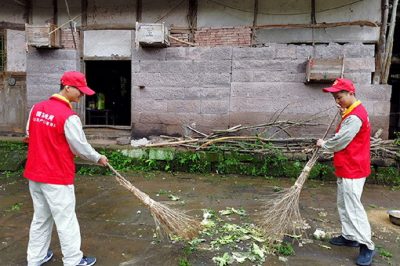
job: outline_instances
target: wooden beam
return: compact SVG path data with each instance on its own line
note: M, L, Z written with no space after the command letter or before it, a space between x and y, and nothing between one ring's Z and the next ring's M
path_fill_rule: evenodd
M256 29L255 27L257 26L258 10L259 5L258 0L254 0L254 6L253 19L253 23L251 31L251 44L253 45L255 41L256 35Z
M382 82L383 84L387 84L388 79L390 71L391 62L393 45L394 33L394 31L396 23L396 18L397 12L398 0L394 0L393 3L391 18L388 36L385 49L385 55L384 66L382 76Z
M82 30L134 30L135 28L135 24L96 24L94 25L81 26L80 28Z
M194 39L196 28L197 30L197 20L198 4L198 0L189 0L188 9L188 22L190 31L189 38L189 42L194 42L195 38Z
M21 30L25 30L25 24L18 23L4 22L0 22L0 29L4 29Z
M137 22L141 22L142 20L142 0L135 0L137 1L136 4L136 20Z
M58 0L53 0L53 24L58 25Z
M23 16L24 18L26 23L28 24L32 24L32 0L25 0L25 8Z
M316 19L316 5L315 0L311 0L311 24L317 24Z
M81 24L82 26L86 26L87 24L87 16L88 4L88 0L81 0Z
M377 47L377 50L375 60L375 71L373 77L373 83L376 84L380 84L382 75L383 61L385 56L386 36L387 24L388 20L389 6L389 0L382 0L381 3L381 11L382 15L379 40Z
M259 25L255 27L256 29L281 28L330 28L334 27L351 26L358 26L375 27L379 27L380 24L371 21L363 20L356 20L358 21L342 22L327 23L305 24L273 24Z

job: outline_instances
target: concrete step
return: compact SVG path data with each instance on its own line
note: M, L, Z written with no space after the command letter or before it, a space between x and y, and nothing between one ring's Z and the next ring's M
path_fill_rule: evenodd
M116 141L124 139L128 141L131 137L131 129L125 129L105 128L84 128L84 131L89 142L110 141Z

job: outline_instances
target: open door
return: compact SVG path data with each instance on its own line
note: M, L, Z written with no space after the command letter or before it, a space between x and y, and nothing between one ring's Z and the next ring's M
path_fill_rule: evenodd
M85 104L86 108L85 119L85 125L92 125L117 126L131 126L131 61L120 61L105 60L103 61L85 61L86 75L88 86L94 90L96 94L92 96L86 96Z

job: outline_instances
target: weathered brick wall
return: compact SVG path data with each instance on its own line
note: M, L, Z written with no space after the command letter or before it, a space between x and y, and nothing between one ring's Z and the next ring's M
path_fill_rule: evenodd
M172 36L186 42L190 42L189 38L189 34L187 33L171 33L171 37ZM182 42L180 42L171 38L169 38L171 48L172 47L184 47L191 46Z
M135 135L164 134L185 134L184 125L191 125L205 132L215 129L224 129L239 124L253 125L270 121L282 110L279 119L296 121L309 119L321 125L296 128L290 132L294 136L304 135L321 136L335 110L333 98L328 94L322 93L323 84L304 84L307 56L324 57L332 57L345 55L344 77L355 80L357 90L357 96L364 102L370 113L373 129L383 128L386 136L388 131L391 87L382 85L371 85L371 74L374 70L374 45L351 44L341 45L336 44L311 46L297 45L272 44L261 48L205 47L181 47L161 49L140 49L132 54L132 116ZM321 118L317 119L312 116L318 113ZM332 107L329 112L323 111Z
M77 48L79 49L80 45L80 33L79 31L73 32L71 32L71 29L67 28L61 30L61 46L66 49L74 49L74 41L73 36L75 39L75 43Z
M230 27L228 28L204 28L200 29L195 32L195 42L200 46L209 46L213 47L218 46L251 46L251 29L248 27Z

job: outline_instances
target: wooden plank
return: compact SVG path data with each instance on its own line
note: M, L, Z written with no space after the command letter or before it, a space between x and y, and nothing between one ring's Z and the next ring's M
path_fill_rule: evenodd
M343 58L338 58L340 59L334 58L335 59L329 58L319 58L317 59L313 58L309 58L306 69L306 82L330 82L338 78L342 77L344 60Z
M35 47L39 47L58 48L61 46L60 39L60 30L54 30L58 27L57 26L49 23L50 24L44 25L35 25L25 24L25 27L27 39L27 44ZM52 35L48 33L53 32Z

